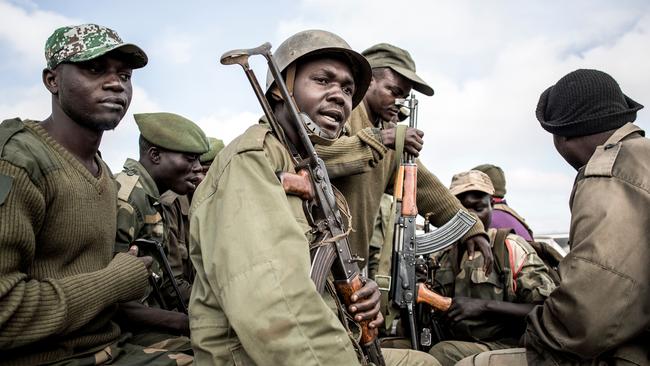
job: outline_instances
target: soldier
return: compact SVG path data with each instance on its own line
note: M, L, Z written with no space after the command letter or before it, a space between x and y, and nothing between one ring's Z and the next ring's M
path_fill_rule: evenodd
M399 110L395 104L396 98L406 98L412 88L428 96L433 95L433 89L415 73L415 63L407 51L389 44L382 43L371 47L363 52L372 67L372 81L362 103L354 109L346 126L346 134L330 146L317 146L317 151L326 163L333 184L343 193L350 205L354 230L349 237L352 252L367 260L374 221L378 212L381 195L392 188L392 180L396 166L394 152L396 136L394 125L389 122L396 118ZM418 161L417 205L420 212L428 214L435 226L441 226L463 208L458 201L437 178ZM486 258L486 269L489 270L492 259L486 234L481 223L477 222L463 238L473 259L474 248L478 246ZM404 150L417 156L422 146L422 131L409 127L404 140Z
M487 276L483 273L481 260L467 261L467 254L463 245L454 246L441 253L436 253L436 262L439 266L434 273L434 290L452 298L452 304L446 315L447 330L450 335L449 340L437 343L428 351L444 366L452 366L464 357L490 350L516 347L524 329L524 319L534 306L543 302L555 287L547 267L527 241L509 230L491 228L487 231L495 260L493 271ZM466 209L478 216L485 227L489 227L492 216L491 200L494 189L489 177L480 171L472 170L454 175L450 188L451 193L455 195Z
M303 210L303 201L297 196L285 193L276 173L295 172L292 156L271 131L263 117L261 123L253 126L223 149L194 195L190 218L190 256L197 271L190 302L192 341L197 363L203 365L224 364L255 365L355 365L359 363L353 344L341 321L335 316L333 298L328 294L319 295L310 277L309 234L311 230ZM285 75L299 109L311 118L329 141L338 136L352 108L361 101L370 80L370 68L363 56L351 50L344 40L329 32L313 30L297 33L280 45L275 54ZM362 288L353 294L354 303L349 310L356 320L372 320L369 327L378 327L382 320L378 310L378 286L369 279ZM288 136L295 136L295 131L288 121L287 106L276 94L274 84L267 82L267 98L273 106L276 117ZM385 354L388 364L436 364L430 355L399 351Z
M182 296L184 302L188 305L193 280L195 273L194 269L189 258L188 250L189 244L189 211L190 203L194 190L192 190L185 195L179 195L170 189L161 195L160 200L163 206L165 220L168 228L168 245L169 251L168 258L171 269L174 275ZM197 186L204 179L205 175L216 155L224 146L223 142L216 138L210 137L208 138L210 149L198 158L202 168L202 172L198 176L196 180ZM178 307L177 303L178 299L171 286L167 286L163 291L163 296L167 305L171 307Z
M164 211L160 201L160 192L171 190L177 194L184 195L195 189L201 172L199 156L209 148L206 136L198 126L186 118L170 113L145 113L133 115L141 133L139 138L140 154L139 160L127 159L124 165L124 170L116 175L115 179L119 183L118 198L117 229L115 251L124 252L137 239L147 239L159 241L169 253L168 230L165 224ZM189 335L189 320L185 314L152 308L147 311L130 302L133 309L124 306L130 329L139 334L142 330L149 331L153 327L175 334ZM160 291L164 293L172 293L171 279L162 273L162 259L157 254L153 257L158 261L152 270L163 280ZM173 309L172 304L155 303L157 307ZM155 300L154 292L148 302L151 306ZM147 253L154 248L139 248ZM149 338L142 342L151 342Z
M529 242L533 241L533 233L523 217L507 204L505 199L506 189L506 181L504 173L500 167L490 164L483 164L473 168L472 170L478 170L488 175L495 188L495 192L492 199L493 200L492 207L493 208L492 219L490 226L492 228L510 228L514 230L515 234L519 235Z
M537 306L528 316L526 331L522 339L525 349L506 350L484 353L463 360L458 364L497 365L605 365L650 365L649 343L650 339L650 272L649 227L647 222L650 215L650 143L642 130L632 123L643 106L623 94L618 84L609 74L595 70L581 69L569 73L541 94L536 112L540 125L553 135L556 150L578 172L571 197L570 253L560 263L561 284L541 306Z
M0 343L1 363L11 365L57 364L98 365L108 362L123 364L179 365L191 363L191 357L151 349L147 350L129 343L130 339L111 319L120 303L144 296L151 258L121 253L113 257L117 191L109 169L97 152L104 131L114 129L125 114L132 98L131 71L146 65L148 57L139 47L123 42L113 30L92 23L58 28L45 43L46 67L43 71L43 83L51 94L52 114L42 122L16 119L4 121L0 127L0 310Z

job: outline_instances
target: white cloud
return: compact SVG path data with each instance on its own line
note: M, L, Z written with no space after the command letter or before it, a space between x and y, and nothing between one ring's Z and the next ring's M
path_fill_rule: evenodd
M198 119L197 123L203 130L207 136L214 137L221 139L227 144L243 132L250 126L257 123L262 114L262 113L243 111L233 111L223 109L215 113Z
M154 60L158 59L174 65L178 65L187 64L191 62L193 58L193 54L196 44L196 38L191 35L177 32L166 32L167 36L161 35L159 40L152 44L150 50L149 48L150 57Z
M5 1L0 1L0 40L8 43L16 52L16 56L11 59L2 61L27 70L32 70L45 65L44 56L44 47L45 41L53 31L55 29L62 26L81 23L79 20L48 11L43 11L34 6L29 10L12 4Z

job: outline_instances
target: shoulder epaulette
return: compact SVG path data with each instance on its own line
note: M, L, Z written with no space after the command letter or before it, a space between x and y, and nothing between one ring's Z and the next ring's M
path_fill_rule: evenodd
M25 126L23 122L18 117L13 119L3 121L0 125L0 155L2 152L4 147L11 137L17 133L23 130Z
M263 150L264 144L265 139L270 130L269 126L264 124L257 124L248 128L248 129L242 136L237 145L237 153L254 150Z
M115 179L120 185L118 192L118 199L123 201L128 202L130 196L139 179L139 175L131 175L121 172L116 175Z
M584 177L598 176L611 177L614 164L621 148L621 142L616 143L612 143L597 147L594 153L588 162L584 170Z

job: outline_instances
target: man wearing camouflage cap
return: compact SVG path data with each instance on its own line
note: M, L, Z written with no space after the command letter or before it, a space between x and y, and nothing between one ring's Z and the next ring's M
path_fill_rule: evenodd
M119 185L118 194L117 230L115 248L116 252L125 252L136 239L145 239L157 241L169 252L169 229L160 200L160 192L170 190L179 195L185 195L193 191L199 183L201 168L198 157L209 149L206 135L195 123L181 116L170 113L143 113L133 115L141 134L139 139L140 155L139 160L127 159L123 170L115 178ZM132 331L139 332L138 328L155 326L176 334L189 335L188 319L185 314L152 308L149 313L137 318L141 321L140 327L134 327ZM171 279L162 273L164 266L163 259L156 256L154 271L163 281L160 289L162 293L172 293ZM148 300L149 305L159 301L153 292ZM166 304L155 303L157 307L166 307L172 309L173 304ZM154 248L140 248L147 253L156 253ZM132 318L128 325L136 326Z
M493 209L492 220L490 226L492 228L509 228L513 229L515 233L528 241L533 241L533 233L525 219L510 206L508 204L505 199L506 189L506 181L504 171L499 167L492 164L482 164L471 169L480 171L488 175L494 186L495 190L493 197Z
M170 189L161 195L160 200L163 207L165 220L168 225L168 246L169 250L168 259L182 295L184 302L188 303L195 271L189 258L188 250L189 244L189 210L194 190L192 190L185 195L179 195ZM200 156L199 160L202 170L196 181L198 185L204 178L210 166L218 153L224 146L223 140L212 137L208 137L209 145L209 150ZM166 303L173 306L178 299L172 288L168 286L163 293Z
M374 221L378 212L381 195L392 188L392 179L396 168L394 155L396 130L391 122L397 118L398 108L395 104L396 98L404 98L408 96L412 88L428 96L433 95L433 89L416 74L415 64L407 50L382 42L362 52L372 66L372 79L363 101L352 113L346 127L346 134L330 146L317 146L318 153L325 161L333 183L345 196L350 206L354 230L350 236L351 252L367 260ZM418 161L417 203L419 212L428 214L432 224L438 227L450 220L463 207L439 180ZM471 254L477 246L486 258L486 269L491 261L491 254L483 225L478 221L462 239L467 242ZM404 136L404 150L416 156L422 147L422 131L409 127Z
M524 318L536 304L541 304L555 287L554 283L545 264L526 240L507 229L496 229L492 228L487 231L495 260L492 272L486 276L482 268L482 258L469 262L465 246L461 244L434 255L439 266L434 273L433 282L435 291L452 298L451 306L440 323L450 336L445 340L434 345L429 351L443 366L452 366L462 358L488 350L508 348L516 346L523 331ZM488 175L476 170L471 170L454 175L450 187L450 192L457 197L466 209L477 216L485 227L489 227L492 215L491 198L495 191Z
M543 129L552 134L556 150L577 172L570 200L571 218L569 238L571 249L559 264L561 281L557 289L528 315L526 329L521 341L524 348L483 353L460 361L460 365L650 365L650 281L650 227L647 222L650 215L650 142L643 131L633 123L643 106L625 95L613 77L599 70L580 69L566 75L541 94L537 105L536 116Z
M287 147L280 142L279 135L262 117L261 123L251 127L222 150L194 195L190 215L190 255L197 272L191 295L190 309L193 349L198 364L205 365L359 365L359 359L355 347L356 342L336 314L338 308L330 291L318 292L310 277L310 246L315 239L300 197L285 191L277 175L283 172L295 173L295 163ZM309 125L309 137L321 143L337 138L353 107L361 101L370 79L370 69L366 60L337 35L326 31L310 30L291 36L277 48L274 54L287 79L298 108L315 123ZM356 321L369 320L369 328L378 327L382 320L378 307L379 295L377 285L369 280L351 296L354 302L347 310ZM275 82L269 78L266 96L289 143L297 146L295 128L289 121L287 103L275 93ZM429 365L436 362L431 356L423 353L418 357L405 350L384 353L387 364Z
M122 253L113 257L117 192L108 167L99 156L98 151L103 132L115 128L126 112L132 97L131 70L145 66L148 57L139 47L123 42L115 32L99 25L87 24L58 28L49 38L45 46L47 67L43 71L43 83L51 94L52 114L42 122L16 119L4 121L0 127L0 285L0 345L1 363L9 365L61 364L94 365L110 361L128 363L142 362L157 365L187 364L187 358L172 359L170 354L159 350L148 353L128 343L129 339L111 319L119 303L140 298L145 292L151 258Z

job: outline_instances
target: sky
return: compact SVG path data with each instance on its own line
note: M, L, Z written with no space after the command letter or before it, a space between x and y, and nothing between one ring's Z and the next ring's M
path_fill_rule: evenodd
M418 95L420 102L418 127L425 132L421 161L448 186L452 175L486 162L501 166L506 171L508 203L524 217L536 233L567 233L570 219L568 200L576 172L553 149L552 136L541 129L534 115L539 94L569 72L583 67L606 71L617 80L625 94L641 104L650 105L650 1L585 0L567 1L465 1L310 0L242 1L58 1L0 0L0 119L17 117L43 120L51 111L51 99L40 78L45 63L43 49L46 38L59 26L94 22L115 29L125 41L140 45L149 56L149 64L133 74L134 95L129 111L116 130L105 133L101 147L102 154L113 171L120 171L126 157L137 158L138 131L131 114L162 111L180 114L198 123L208 135L230 141L258 119L262 112L240 67L219 65L219 56L230 49L255 47L269 40L275 47L290 35L305 29L323 29L339 34L358 52L383 41L408 49L416 62L418 74L434 88L435 96ZM650 129L650 112L646 109L639 111L636 123L643 129ZM258 78L263 82L267 71L262 59L250 59Z

